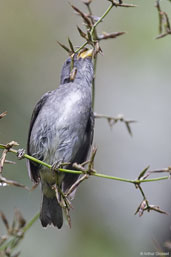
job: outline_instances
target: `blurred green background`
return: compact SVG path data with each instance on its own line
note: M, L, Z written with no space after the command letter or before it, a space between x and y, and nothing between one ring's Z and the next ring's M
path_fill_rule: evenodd
M116 39L102 42L103 56L99 56L96 79L96 88L95 111L114 116L122 112L127 119L133 119L139 122L132 125L133 137L129 136L124 124L118 124L111 130L105 120L96 120L94 143L98 148L95 164L95 168L99 172L127 178L136 178L142 169L149 165L153 170L170 166L171 147L170 143L171 121L171 89L170 82L171 60L171 40L169 36L160 40L153 40L158 33L158 15L153 0L140 0L126 1L139 5L135 9L113 8L102 24L98 26L98 31L127 31L127 34ZM5 143L14 140L20 143L20 147L25 148L31 114L35 104L46 91L54 89L58 86L62 66L67 56L66 52L57 45L56 40L66 43L68 35L76 47L84 42L80 38L76 29L76 25L82 26L82 21L73 11L67 1L51 0L0 0L0 112L8 111L8 115L0 122L0 142ZM142 199L138 190L131 184L113 181L92 177L80 186L73 204L75 208L71 211L72 221L72 230L65 224L60 231L51 227L43 230L39 221L29 230L19 248L22 252L21 256L28 257L37 256L86 257L102 256L109 257L140 256L141 252L156 251L156 241L163 249L163 243L171 237L170 226L171 226L170 217L156 213L145 213L141 218L133 215ZM0 187L0 208L12 222L14 208L19 208L27 220L31 219L40 208L41 197L40 188L30 193L16 187ZM159 205L163 209L170 212L171 208L170 196L171 192L170 181L159 181L161 182L143 184L143 188L150 203ZM14 179L31 187L31 183L28 177L25 160L18 161L16 166L5 166L4 174L7 178ZM98 17L104 12L109 4L107 0L100 1L94 0L92 6L94 12ZM171 16L171 5L169 1L163 0L160 5ZM81 1L71 0L72 3L85 9ZM7 159L16 160L15 156L9 154ZM0 233L4 231L2 222L0 222Z

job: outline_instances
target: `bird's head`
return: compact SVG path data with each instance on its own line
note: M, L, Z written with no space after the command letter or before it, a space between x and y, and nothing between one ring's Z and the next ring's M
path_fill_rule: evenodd
M63 84L75 81L76 80L85 80L89 83L91 83L93 78L93 65L92 61L93 49L87 49L73 56L73 57L69 57L65 62L62 69L61 75L60 84ZM73 71L73 75L72 73Z

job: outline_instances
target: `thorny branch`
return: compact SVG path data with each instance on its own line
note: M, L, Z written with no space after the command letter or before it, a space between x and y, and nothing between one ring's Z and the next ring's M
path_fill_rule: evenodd
M19 146L17 145L19 144L14 141L11 142L7 144L5 149L3 150L2 155L0 159L0 185L2 186L11 185L23 188L27 190L31 190L29 188L24 185L21 184L16 181L6 179L6 178L2 176L2 174L3 168L5 163L15 164L16 163L6 160L6 158L7 154L13 146Z
M135 183L136 188L139 189L141 194L143 198L143 200L138 207L135 213L135 214L139 213L140 218L143 214L145 210L146 211L150 212L152 210L163 214L167 214L168 216L168 213L162 210L161 210L159 206L151 205L150 205L140 184L140 183L137 184ZM146 179L149 175L153 173L168 172L170 175L171 173L171 167L166 168L164 169L158 170L148 171L149 167L148 165L140 174L138 177L138 180L143 181L141 180L146 180Z
M135 5L131 4L127 4L120 0L119 1L109 0L110 4L109 6L101 17L96 17L98 16L93 15L91 8L91 0L85 0L82 2L86 5L88 12L89 13L85 13L78 8L76 6L72 5L71 6L74 10L83 20L86 29L85 33L81 28L77 26L78 31L80 35L85 41L82 45L75 50L73 45L70 39L68 40L69 46L69 47L66 46L57 41L60 46L69 53L70 56L81 51L88 45L90 45L94 50L93 60L94 66L94 76L92 84L92 96L93 94L92 102L92 106L94 110L95 94L95 77L97 62L97 55L98 53L102 53L102 50L100 45L100 41L109 39L113 39L124 34L125 34L125 32L121 32L107 33L105 32L100 35L99 36L96 29L100 22L102 22L104 19L106 17L113 7L135 7Z
M169 18L167 13L161 10L160 1L161 0L156 0L156 7L158 12L159 20L159 35L155 38L158 39L162 38L168 35L171 35L171 28Z
M58 169L59 171L77 174L82 174L82 177L77 181L73 185L68 191L67 193L60 192L62 197L61 206L65 213L69 226L71 226L71 221L70 217L69 212L72 207L68 198L71 194L78 186L82 182L86 179L91 175L99 177L125 182L132 183L139 189L143 197L143 200L139 206L136 212L141 216L146 209L148 211L153 210L162 213L167 213L163 211L157 206L149 205L141 186L139 185L143 182L149 182L162 180L170 178L171 167L166 168L161 170L148 171L149 167L145 168L140 174L136 180L125 179L98 173L96 171L94 168L94 159L98 148L94 148L91 155L90 160L85 162L81 164L74 163L73 166L76 170L68 170L63 168L64 164L60 166L63 167ZM0 149L3 149L2 156L0 160L0 183L3 185L12 185L20 187L29 190L27 187L15 181L8 180L2 176L3 167L6 162L7 153L10 152L14 153L19 159L26 158L30 160L38 163L52 169L52 166L33 157L26 154L25 155L25 151L21 151L21 149L17 150L13 149L12 147L18 146L18 142L13 141L5 145L0 144ZM121 115L116 118L108 116L98 114L94 113L96 118L106 118L111 126L115 124L116 122L121 121L125 123L127 127L130 134L131 134L131 130L129 124L136 121L126 121ZM162 172L168 172L169 176L162 177L158 178L146 179L153 173L160 173ZM9 226L7 220L4 215L1 215L6 226L9 230ZM55 191L58 199L58 189L54 188ZM88 163L88 167L86 169L85 167ZM21 241L18 238L16 242ZM1 117L6 115L0 115ZM4 240L1 241L4 242ZM21 155L22 152L22 157Z
M102 118L107 120L111 128L119 121L124 123L127 129L129 134L132 136L132 131L130 125L132 123L138 122L134 120L126 120L122 114L120 114L116 117L114 117L106 115L94 113L95 118L97 119L101 118L100 119Z
M65 197L68 197L69 195L80 183L91 175L92 176L104 178L123 182L131 183L135 185L140 191L141 193L143 192L141 187L141 183L158 181L165 180L170 178L171 171L171 167L165 168L160 170L156 170L148 171L149 167L145 168L140 174L137 179L131 180L133 179L128 179L112 176L99 173L94 169L94 160L96 152L97 149L93 149L90 159L90 160L82 164L78 164L74 163L72 167L78 170L70 170L63 168L58 168L59 171L62 172L77 174L83 175L84 179L81 178L81 181L75 182L79 184L77 184L73 185L73 187L70 192L65 195ZM31 156L26 154L23 154L23 158L25 158L42 165L48 167L46 168L52 169L52 165L50 165ZM8 147L8 151L13 153L18 156L18 151L12 148L10 148L9 150L9 144L6 145L0 144L0 149L7 149ZM167 176L159 177L155 178L147 179L151 174L156 173L163 173L165 172L170 174ZM165 213L159 209L159 208L152 205L151 205L150 209L146 202L146 208L143 209L146 210L154 210L163 213ZM89 167L85 168L85 166L87 163ZM143 200L145 200L144 195L142 194L143 198ZM85 174L88 176L84 176Z
M141 186L139 185L141 184L137 185L136 184L136 189L137 187L140 191L143 198L143 200L138 207L135 213L135 214L139 213L139 217L141 217L143 215L144 211L146 211L150 212L152 210L158 212L162 214L164 214L168 215L168 213L162 210L161 210L159 206L151 205L149 203Z
M60 203L62 208L63 208L65 214L69 225L71 228L71 221L70 217L69 212L72 207L69 198L71 194L79 185L81 183L90 176L94 176L125 182L131 183L135 185L140 191L143 197L143 200L135 213L139 213L139 217L140 215L141 217L145 210L149 212L151 210L159 212L164 214L168 214L166 212L161 210L160 207L153 205L149 205L144 193L140 184L144 182L150 182L163 180L168 179L170 178L171 168L171 167L166 168L161 170L147 171L149 167L145 168L140 174L137 179L134 180L121 178L107 175L98 173L96 171L94 168L94 160L97 150L95 147L93 150L89 161L85 162L81 164L74 163L73 166L76 170L69 170L62 168L57 169L62 172L64 172L78 174L82 175L79 180L76 181L70 189L66 193L60 192L62 199ZM24 153L23 157L31 160L47 167L52 170L52 166ZM158 173L161 172L168 172L169 176L162 177L149 179L147 180L146 178L151 175L150 174L154 173ZM0 145L0 149L8 149L8 151L18 155L18 151L12 148L9 148L9 145L13 145L10 143L6 145ZM58 197L58 188L54 188L55 192ZM19 183L14 183L13 181L12 185L14 185L18 186ZM85 168L85 166L87 163L89 167ZM27 189L27 187L23 186L22 187Z

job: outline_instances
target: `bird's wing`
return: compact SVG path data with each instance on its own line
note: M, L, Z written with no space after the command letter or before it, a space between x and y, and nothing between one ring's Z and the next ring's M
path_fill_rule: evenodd
M87 158L90 148L92 144L94 132L94 114L92 109L90 109L89 117L87 121L87 124L84 136L83 141L80 146L72 163L76 162L79 164L80 164L87 160ZM71 187L77 180L79 176L80 175L66 173L64 178L63 185L63 190L65 191ZM66 167L69 169L73 169L71 164L71 166Z
M52 91L48 91L50 92L45 93L38 102L35 107L32 114L30 125L28 138L27 145L27 151L30 156L30 138L33 126L40 111L43 106L47 100L50 95ZM38 181L39 183L39 171L38 173L39 166L35 162L31 162L29 159L27 163L29 174L33 181L37 183Z

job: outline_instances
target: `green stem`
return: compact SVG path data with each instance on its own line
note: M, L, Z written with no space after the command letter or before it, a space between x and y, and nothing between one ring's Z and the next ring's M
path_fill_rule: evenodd
M116 177L108 175L97 173L93 173L95 174L91 174L94 176L104 178L118 181L131 183L135 183L134 180L127 179L118 177Z
M97 38L97 35L96 28L98 25L105 17L110 11L114 5L113 2L107 9L104 13L99 19L98 21L94 23L91 29L90 34L92 43L94 43ZM95 76L96 72L97 58L97 54L94 58L94 77L92 83L92 107L94 111L95 99ZM87 40L83 45L76 50L75 53L77 53L82 49L88 44L91 43ZM88 8L90 15L92 14L90 6L88 4Z
M32 225L36 222L40 215L40 213L37 213L25 226L23 229L24 234L26 231L27 233L27 229L28 231Z
M32 161L42 165L50 169L51 167L52 169L52 166L46 163L31 156L27 154L24 154L23 157L24 158L28 159ZM12 148L11 149L10 147L9 152L11 152L17 155L17 153L18 151ZM6 145L0 144L0 149L6 149Z
M163 176L163 177L154 178L150 179L140 180L134 180L135 185L136 183L139 184L137 183L151 182L159 181L168 179L171 177L167 176Z
M77 53L85 47L88 43L87 41L83 43L82 46L81 46L74 52Z
M90 32L90 34L93 40L94 29L95 31L95 29L98 25L105 17L110 11L114 6L113 2L107 9L104 13L99 19L93 26Z
M145 182L153 182L163 180L169 179L169 176L167 176L156 178L149 179L143 180L134 180L128 179L112 176L99 173L95 173L97 172L91 174L94 176L109 179L124 182L138 184ZM52 168L52 165L50 165L31 156L27 154L24 154L23 157L24 158L28 159L32 161L42 165L50 169ZM78 170L71 170L67 169L59 168L59 171L62 172L76 174L83 174L83 172ZM17 150L10 148L9 151L17 155ZM0 144L0 149L6 149L6 145Z
M93 41L94 41L93 38L94 33L96 28L98 25L105 17L110 11L114 5L112 4L111 4L101 17L99 19L92 27L90 33L92 40ZM87 40L84 44L83 42L83 45L76 50L75 53L77 53L86 46L89 42Z

